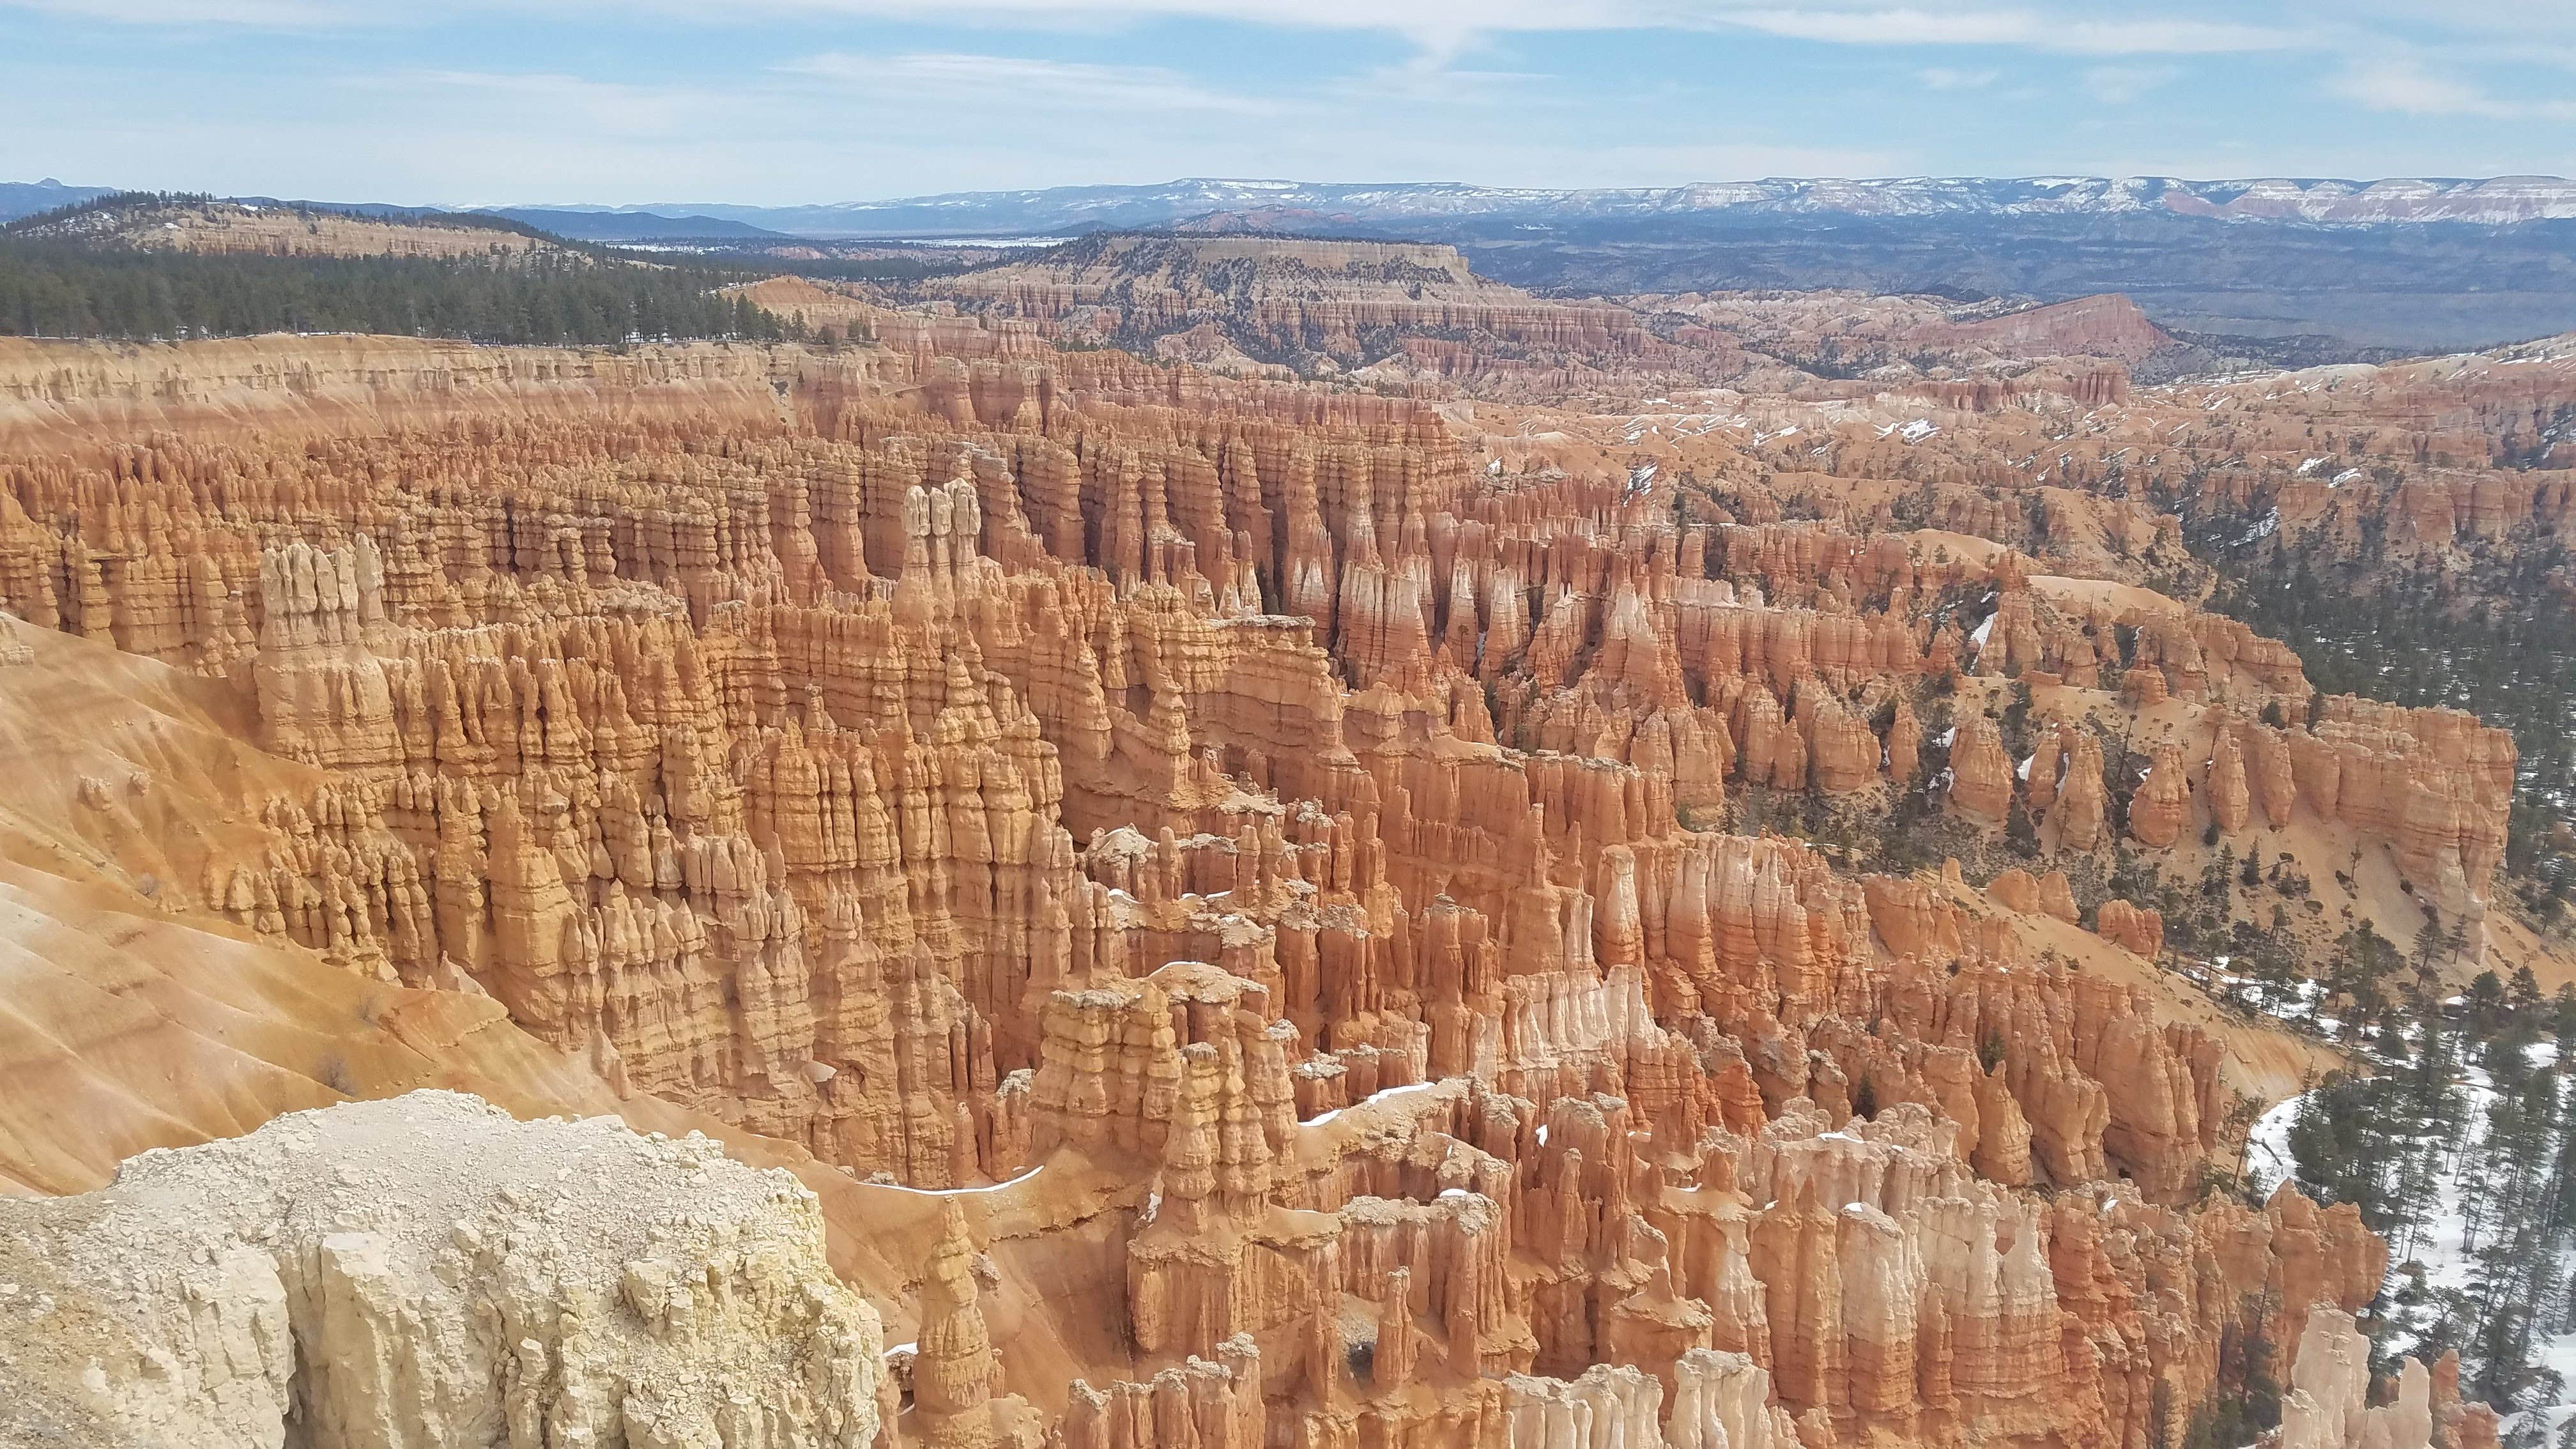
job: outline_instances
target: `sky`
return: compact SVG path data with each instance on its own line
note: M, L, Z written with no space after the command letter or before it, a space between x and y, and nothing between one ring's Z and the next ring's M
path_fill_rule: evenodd
M773 205L1200 176L1340 181L1448 180L1535 187L1645 186L1772 176L2008 175L2342 176L2576 174L2576 0L1168 0L0 0L0 179L436 205L699 202Z

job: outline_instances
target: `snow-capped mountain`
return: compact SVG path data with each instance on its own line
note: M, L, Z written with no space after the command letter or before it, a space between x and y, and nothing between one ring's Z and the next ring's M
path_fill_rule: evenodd
M1059 187L1040 190L956 193L891 200L777 208L687 203L654 203L807 236L1042 235L1084 229L1170 226L1218 214L1351 225L1476 220L1533 224L1706 215L1846 215L1881 218L2091 216L2154 213L2239 220L2351 225L2445 222L2490 225L2576 218L2576 182L2553 177L2378 180L2036 177L2032 178L1763 179L1661 188L1548 190L1437 183L1370 184L1195 178L1156 185Z

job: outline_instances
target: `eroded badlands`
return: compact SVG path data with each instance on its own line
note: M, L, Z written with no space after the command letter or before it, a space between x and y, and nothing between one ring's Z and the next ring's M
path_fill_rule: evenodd
M2140 390L2096 355L1985 382L1553 407L1350 390L1051 347L1010 319L881 309L850 347L551 353L360 338L0 351L0 889L6 896L0 1180L37 1195L101 1189L131 1152L255 1134L130 1165L104 1196L9 1206L16 1343L39 1343L33 1294L95 1327L13 1358L106 1442L175 1442L190 1386L235 1385L190 1443L1302 1446L2172 1445L2241 1333L2292 1346L2296 1449L2478 1449L2495 1427L2439 1365L2367 1409L2346 1320L2378 1290L2387 1252L2350 1209L2227 1194L2251 1110L2292 1090L2323 1048L2220 1010L2157 963L2165 922L2113 881L2196 875L2214 840L2347 883L2295 929L2371 920L2402 941L2426 900L2478 951L2547 951L2491 905L2516 757L2510 737L2465 715L2315 696L2291 650L2178 599L2194 576L2146 442L2184 412L2248 436L2303 426L2235 387ZM2381 369L2352 388L2419 390L2369 426L2483 432L2475 379ZM599 1123L514 1127L446 1097L278 1114L443 1085L530 1116L605 1116L797 1173L808 1191ZM2405 494L2402 514L2569 523L2558 492ZM537 1220L587 1232L579 1264L499 1248ZM698 1395L714 1365L756 1365L760 1412ZM686 1246L600 1231L654 1202ZM522 1170L548 1169L457 1220L448 1199ZM247 1172L286 1206L261 1219L220 1188ZM2330 523L2361 494L2295 497ZM130 1226L183 1187L196 1206Z

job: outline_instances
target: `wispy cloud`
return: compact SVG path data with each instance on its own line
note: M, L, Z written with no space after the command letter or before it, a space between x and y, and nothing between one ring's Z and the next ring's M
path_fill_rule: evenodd
M2077 55L2218 54L2286 50L2314 44L2313 38L2296 31L2182 17L2162 18L2085 19L2020 9L1896 8L1784 7L1716 10L1707 20L1794 39L1884 47L1955 46L2011 47Z
M1374 32L1406 36L1445 58L1483 35L1741 28L1794 39L1873 46L2004 46L2072 54L2210 54L2283 49L2310 43L2303 32L2192 15L2158 6L2108 8L2097 0L2061 0L2038 6L1970 0L1485 0L734 0L713 7L696 0L454 0L436 6L390 0L0 0L0 7L127 24L339 25L432 24L473 15L619 13L690 26L733 27L840 19L1080 28L1159 20L1217 21L1311 31Z
M2388 175L2564 170L2576 49L2576 0L2471 6L2451 0L1365 0L0 0L0 172L176 188L409 199L817 199L1196 175L1465 179L1518 186L1654 185L1770 174L2057 173ZM2063 106L2070 92L2097 100L2065 126L2028 126L2026 105Z
M1542 73L1460 68L1437 52L1423 51L1405 64L1379 67L1331 85L1328 93L1338 101L1362 107L1397 102L1452 108L1510 105L1523 111L1561 104L1562 98L1552 85L1556 78Z
M1160 67L1097 64L958 52L938 52L872 55L831 52L803 58L777 67L779 72L885 91L900 90L941 93L986 104L1044 101L1147 111L1196 111L1252 115L1276 112L1277 105L1259 98L1211 89L1176 71Z
M703 124L726 100L712 92L686 87L640 85L597 81L566 73L469 71L448 69L416 69L383 74L342 76L337 85L382 97L400 95L436 107L463 99L500 119L516 118L556 130L578 128L586 133L623 138L667 137L684 134Z
M1007 18L1017 22L1085 24L1105 19L1178 18L1237 21L1318 30L1372 30L1408 32L1544 31L1625 28L1648 20L1644 9L1628 0L1135 0L1133 0L744 0L736 9L956 20L975 16Z
M2070 54L2217 54L2297 48L2314 43L2306 31L2195 16L2153 5L2106 7L2093 0L2065 0L2051 8L1952 0L1793 0L740 0L733 13L763 11L1029 24L1086 25L1153 19L1218 20L1311 30L1377 31L1405 35L1448 52L1483 34L1732 28L1829 43L1884 46L1967 45L2015 47Z
M342 26L368 19L366 12L341 0L0 0L0 9L17 9L55 17L137 27L200 27L209 26L306 29Z
M2576 102L2562 99L2524 100L2496 96L2456 76L2432 70L2413 58L2401 56L2358 57L2328 83L2329 92L2372 109L2428 117L2475 117L2496 120L2576 121Z
M2123 105L2134 103L2151 92L2170 84L2182 76L2182 69L2172 65L2105 65L2086 69L2083 79L2087 89L2098 99L2108 104Z
M1465 51L1477 37L1491 34L1632 29L1656 24L1628 0L738 0L727 9L734 15L771 13L1027 28L1096 28L1154 20L1219 21L1301 31L1371 32L1401 36L1444 61ZM643 0L702 19L706 8L692 0Z

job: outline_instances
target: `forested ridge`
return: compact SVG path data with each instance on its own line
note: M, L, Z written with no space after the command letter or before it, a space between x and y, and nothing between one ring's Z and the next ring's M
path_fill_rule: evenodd
M2371 1313L2377 1355L2461 1353L2463 1392L2510 1413L2559 1404L2569 1389L2551 1344L2576 1325L2576 1099L2560 1066L2576 1039L2576 987L2545 1000L2526 970L2507 981L2484 972L2460 993L2444 997L2435 967L2439 945L2427 939L2405 960L2386 942L2377 943L2402 984L2406 1006L2360 1043L2368 1070L2330 1074L2287 1109L2286 1144L2298 1185L2321 1202L2351 1202L2391 1246L2391 1272ZM2508 1442L2537 1443L2544 1415L2529 1412L2514 1420Z
M0 239L0 335L131 340L173 340L283 332L353 332L458 339L491 344L600 345L703 338L782 340L802 330L721 287L745 278L701 268L618 266L541 256L518 262L486 259L291 257L154 252L98 253L67 244Z
M0 230L0 336L170 341L281 332L347 332L459 339L488 344L607 345L682 339L782 340L800 337L803 329L722 288L769 274L732 268L648 263L575 243L484 257L296 256L105 247L64 231L87 215L113 210L115 198L29 218ZM406 218L402 224L468 228L460 218ZM502 219L488 229L534 237L533 229ZM186 202L191 198L146 198L128 205Z
M2277 1166L2320 1202L2351 1202L2391 1246L2391 1271L2365 1321L2380 1369L2401 1357L2460 1353L2463 1393L2506 1413L2508 1449L2541 1444L2557 1430L2576 1378L2576 1096L2563 1065L2576 1050L2576 987L2546 996L2528 968L2446 981L2445 966L2460 958L2460 926L2429 915L2410 944L2388 940L2365 924L2348 931L2323 958L2285 965L2232 942L2258 1008L2313 1026L2354 1054L2352 1068L2326 1076L2267 1120ZM2468 711L2513 733L2519 756L2506 859L2496 883L2545 932L2566 930L2576 915L2576 846L2567 826L2576 803L2576 604L2564 591L2567 549L2533 529L2425 552L2389 546L2383 516L2365 515L2357 539L2291 533L2259 505L2252 510L2184 511L2186 543L2218 576L2207 605L2293 647L2316 691ZM2576 1449L2576 1417L2568 1417L2557 1444Z
M2242 515L2215 515L2186 520L2191 549L2218 569L2220 583L2207 605L2296 650L2315 689L2328 694L2355 694L2416 707L2447 705L2513 732L2519 756L2506 866L2509 888L2545 926L2566 923L2576 902L2576 859L2567 830L2576 805L2576 606L2550 582L2570 562L2564 547L2535 537L2506 539L2463 560L2398 556L2372 530L2348 556L2308 538L2284 539Z

